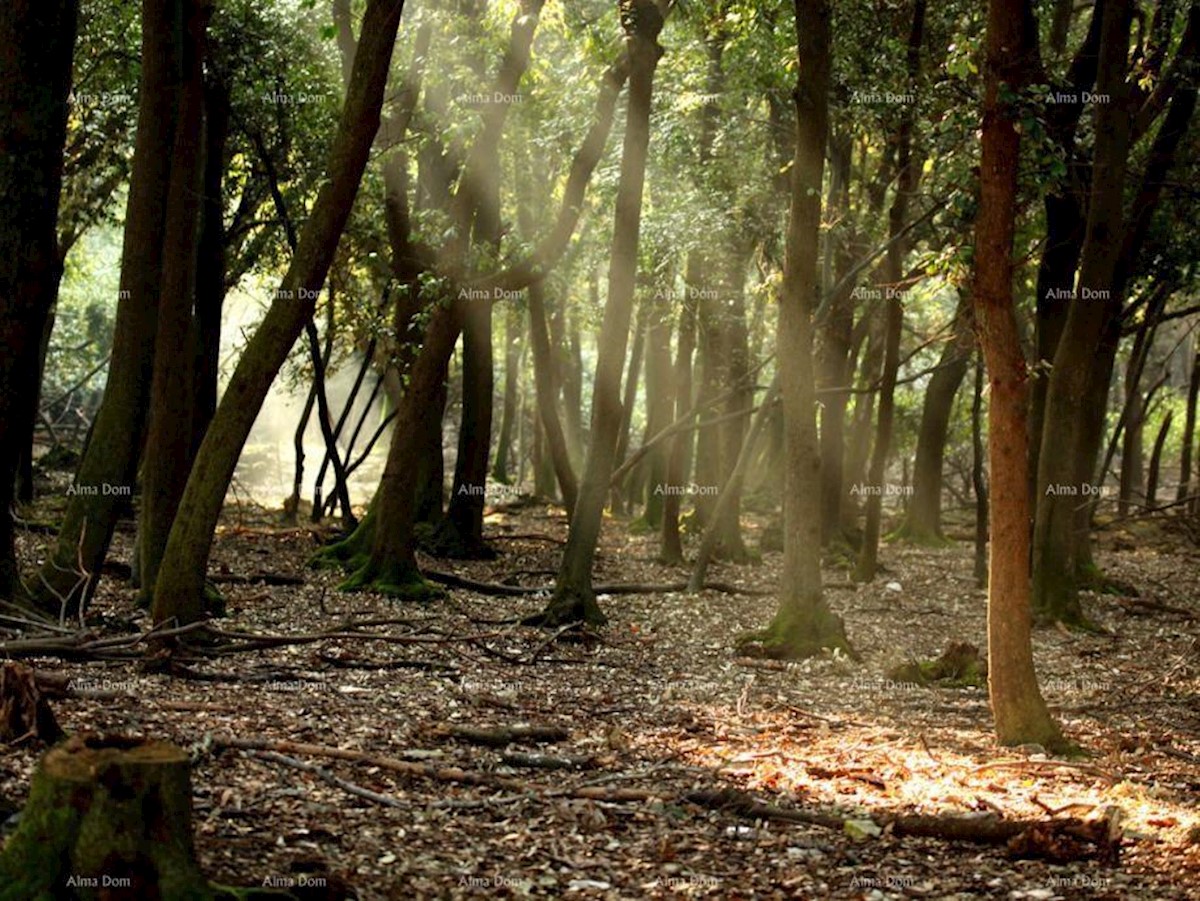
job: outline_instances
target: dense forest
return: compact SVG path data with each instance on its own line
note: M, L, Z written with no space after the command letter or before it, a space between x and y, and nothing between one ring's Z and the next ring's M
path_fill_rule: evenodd
M1175 0L794 0L793 4L736 0L7 0L0 8L0 847L0 901L505 898L1200 898L1200 222L1200 1Z

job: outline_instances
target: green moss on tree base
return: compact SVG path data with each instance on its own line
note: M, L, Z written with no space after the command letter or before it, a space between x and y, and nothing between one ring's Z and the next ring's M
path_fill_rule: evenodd
M326 546L317 552L309 561L309 567L317 569L337 569L352 570L360 568L369 554L375 531L373 510L368 513L351 534L342 540Z
M841 617L833 613L822 600L800 611L789 607L781 610L765 629L740 636L736 643L738 652L747 656L794 660L806 659L828 651L841 651L854 660L861 659L850 643Z
M399 600L410 601L429 601L445 598L445 591L425 580L416 566L401 564L377 565L368 558L339 586L339 590L348 592L369 591L380 593Z

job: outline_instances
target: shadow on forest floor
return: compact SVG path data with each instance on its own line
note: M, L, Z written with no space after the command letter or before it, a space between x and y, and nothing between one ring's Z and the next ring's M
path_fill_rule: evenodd
M447 600L415 606L333 591L339 575L303 569L320 533L231 517L216 541L214 571L303 574L301 587L228 584L225 629L284 634L345 627L422 641L334 640L191 662L192 679L144 674L135 663L90 664L32 661L107 694L54 702L63 728L141 733L190 746L215 733L351 748L377 756L504 776L532 787L526 792L415 779L354 762L311 759L329 774L392 800L385 805L276 760L233 751L201 755L194 774L197 853L211 879L232 884L284 885L351 886L362 899L509 897L650 898L1200 898L1200 666L1196 620L1110 596L1088 596L1089 611L1111 634L1036 633L1037 664L1045 695L1068 733L1092 754L1087 760L1050 760L1038 748L1002 749L993 742L984 689L926 688L890 681L885 673L908 660L934 658L952 641L985 645L985 595L972 583L969 545L932 549L888 545L881 556L888 570L871 586L841 586L830 594L865 662L828 658L790 664L735 658L732 639L766 621L775 605L771 597L706 593L621 596L600 600L611 621L596 642L550 644L546 633L503 623L541 609L543 598L492 598L454 589ZM1009 859L1005 849L884 835L863 839L817 826L755 821L671 800L694 789L735 786L777 806L855 813L1002 813L1005 817L1092 816L1119 806L1127 832L1120 865ZM499 560L436 565L477 580L540 584L556 566L565 524L545 507L489 517ZM1200 571L1195 548L1107 537L1099 562L1155 600L1199 612ZM596 582L678 582L682 574L654 562L655 540L608 522ZM37 750L18 746L0 760L0 797L22 802ZM563 740L533 744L529 735L499 748L477 742L466 727L496 728L521 724L565 730ZM760 566L714 568L713 578L760 590L774 588L780 557L769 553ZM649 791L667 801L610 803L565 797L562 788L600 784ZM134 595L126 583L107 581L93 612L127 619ZM129 535L119 533L114 558L128 559Z

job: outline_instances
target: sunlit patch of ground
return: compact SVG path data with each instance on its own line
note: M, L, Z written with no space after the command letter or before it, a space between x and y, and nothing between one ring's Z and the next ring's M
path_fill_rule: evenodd
M282 530L246 511L228 517L215 551L215 572L302 574L303 586L226 585L230 614L222 627L272 633L309 632L385 616L406 621L372 628L381 635L481 636L470 642L333 641L194 662L207 681L146 674L133 663L91 664L33 661L39 667L119 687L120 700L55 702L63 727L144 733L190 746L220 732L323 744L518 778L530 793L406 779L375 767L322 759L326 771L398 802L382 807L303 772L240 753L199 754L194 780L198 853L208 874L244 886L298 871L349 886L363 899L552 897L587 898L1200 898L1197 802L1200 797L1200 670L1196 620L1109 597L1088 598L1089 611L1112 634L1074 635L1042 630L1035 636L1038 671L1054 713L1090 757L1051 761L1037 749L996 747L982 689L918 688L887 679L893 664L936 656L953 640L984 644L984 595L973 586L967 546L933 550L886 546L878 583L830 592L865 662L829 658L777 666L735 657L731 639L770 617L772 598L713 593L621 596L601 600L611 620L599 643L546 645L546 634L500 622L536 611L544 601L452 591L448 600L418 607L334 591L337 575L303 569L317 538L306 529ZM884 835L863 841L820 827L749 821L674 800L690 789L734 785L771 804L852 814L997 812L1009 817L1088 816L1119 806L1128 830L1120 866L1011 860L1002 849ZM565 531L562 515L534 507L489 519L501 558L485 563L424 562L480 580L546 584L553 576ZM1105 569L1144 588L1144 600L1196 611L1200 574L1193 552L1166 541L1103 553ZM570 739L531 751L592 760L585 770L538 771L506 763L503 751L446 739L448 725L561 725ZM596 581L669 583L686 574L656 564L654 538L631 534L615 519L608 523ZM37 751L23 746L0 758L0 797L22 802ZM132 616L129 586L109 581L95 609L99 629L117 629ZM574 800L561 793L584 784L645 790L659 800L620 804ZM716 568L712 578L762 589L774 588L778 558L769 553L761 566ZM128 559L129 535L120 533L115 556Z

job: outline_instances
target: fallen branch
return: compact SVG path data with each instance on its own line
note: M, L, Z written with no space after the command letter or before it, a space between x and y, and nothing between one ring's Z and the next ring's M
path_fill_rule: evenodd
M517 725L486 728L454 725L442 730L443 735L474 744L499 748L518 742L549 743L564 741L569 737L568 731L559 727L518 724Z
M844 832L849 824L865 822L866 816L847 816L833 812L782 807L762 802L745 792L733 789L690 791L680 795L670 791L604 787L599 785L553 789L495 773L412 762L350 749L254 737L214 735L211 742L213 748L322 757L364 764L413 778L507 790L523 798L571 798L614 803L661 803L690 804L746 818L813 825ZM900 815L883 812L875 814L870 822L899 836L926 837L988 845L1007 844L1014 853L1030 856L1072 855L1073 860L1092 847L1105 859L1115 859L1121 837L1115 814L1096 820L1052 817L1040 820L1008 820L995 815Z
M502 755L501 764L514 767L554 770L567 769L587 769L595 766L595 759L589 756L585 757L561 757L535 753L507 752Z

